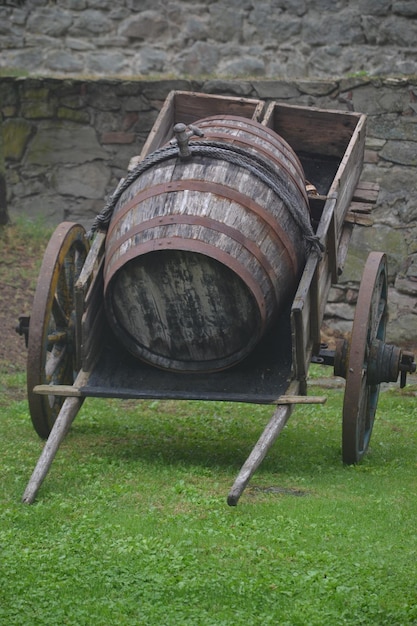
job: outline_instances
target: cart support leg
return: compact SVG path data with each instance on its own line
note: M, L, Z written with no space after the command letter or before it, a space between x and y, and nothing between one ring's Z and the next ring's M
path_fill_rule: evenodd
M228 496L227 503L231 506L236 506L240 497L247 485L250 479L265 457L267 453L274 443L278 436L285 426L291 414L294 405L279 405L274 412L272 417L263 432L248 458L242 467Z
M60 411L44 447L36 466L28 483L22 499L22 503L32 504L42 483L45 478L54 459L60 445L67 433L74 419L82 404L83 398L75 397L71 397L65 399Z

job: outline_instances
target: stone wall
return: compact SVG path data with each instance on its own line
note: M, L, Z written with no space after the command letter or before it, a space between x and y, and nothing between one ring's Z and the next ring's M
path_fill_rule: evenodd
M138 76L161 75L177 77L207 75L221 77L323 77L362 73L369 75L417 75L417 2L413 0L127 0L0 0L0 68L43 74L107 76L112 75Z
M417 154L417 79L376 79L354 78L339 80L255 80L226 81L222 80L158 80L154 81L8 78L0 78L0 106L7 173L8 207L12 218L22 215L34 218L41 216L54 224L66 219L82 221L87 227L103 206L106 195L112 191L126 171L130 158L139 153L165 98L171 89L257 98L331 109L360 111L368 115L367 151L363 179L381 184L373 228L355 227L345 271L338 286L333 289L327 309L332 328L345 332L351 323L358 283L368 251L376 249L388 252L390 275L390 314L389 339L403 345L417 345L417 189L416 176Z

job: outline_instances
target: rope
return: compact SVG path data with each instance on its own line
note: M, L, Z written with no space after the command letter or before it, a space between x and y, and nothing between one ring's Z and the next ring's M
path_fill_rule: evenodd
M88 233L90 240L98 230L107 231L115 206L125 191L146 171L152 167L178 155L178 149L175 147L167 147L158 150L150 154L131 171L108 199L101 212L96 216Z
M314 251L321 256L324 248L319 239L314 233L308 215L297 203L293 203L291 196L288 190L289 181L282 171L274 168L268 160L259 155L254 155L245 149L235 145L212 141L195 141L190 143L192 156L209 157L216 159L223 160L248 170L264 183L282 199L289 213L297 224L303 234L307 247L307 253ZM124 192L147 170L172 158L178 158L178 147L174 145L159 149L149 155L130 172L109 198L101 212L96 217L88 234L91 238L97 230L107 230L115 207Z

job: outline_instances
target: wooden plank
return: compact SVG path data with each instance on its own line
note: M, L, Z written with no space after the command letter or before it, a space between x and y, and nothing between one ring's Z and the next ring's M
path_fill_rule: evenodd
M106 233L98 231L95 237L84 264L76 284L75 289L84 293L85 294L89 286L95 270L96 270L101 257L104 252L104 246L106 237Z
M42 385L37 385L33 388L33 392L40 395L48 395L70 397L81 397L81 394L79 388L73 385L54 385L40 384Z
M311 287L317 264L317 258L310 257L307 263L299 284L298 290L294 299L291 311L292 344L293 356L293 365L294 375L300 384L300 390L302 394L306 394L308 369L310 363L312 350L311 329L311 311L312 307L311 296L312 296Z
M271 128L285 139L296 152L306 152L326 156L334 156L341 159L346 150L353 133L361 116L357 113L331 110L325 110L313 107L306 107L272 102L268 107L262 123Z
M80 370L82 366L82 352L81 348L82 342L82 318L84 310L84 294L82 289L78 289L78 291L76 286L74 291L75 313L75 367L76 371Z
M328 256L329 271L331 275L331 279L333 283L336 283L338 279L338 256L337 252L338 244L338 240L336 230L335 218L333 211L327 234L326 243L327 256Z
M334 207L335 215L333 246L338 241L343 221L354 192L357 187L362 170L365 142L366 116L358 113L324 110L284 104L274 102L269 105L262 123L271 128L285 139L297 153L308 153L319 156L334 156L339 167L327 194L328 200L333 198L336 202ZM319 224L318 234L326 243L330 222L333 217L330 210L324 217L326 222ZM369 198L375 193L375 187L371 185L362 185L360 195ZM331 255L333 260L337 257L334 247ZM333 277L336 277L335 267L333 266Z
M373 218L359 213L354 211L348 211L345 216L345 222L356 224L364 226L372 226L374 222Z
M332 276L329 265L330 261L327 254L320 260L313 254L308 260L302 276L299 285L291 310L291 321L293 345L293 365L295 377L301 382L301 393L305 393L306 383L311 357L319 347L321 339L321 327L327 300L332 281Z
M335 225L335 209L337 205L337 197L329 197L324 208L317 232L320 240L325 242L326 253L320 261L317 257L310 257L303 272L292 308L293 346L293 359L296 378L304 385L306 380L312 355L318 348L320 341L320 331L323 320L325 308L332 283L335 283L343 268L345 257L341 257L339 253L340 237L337 237Z
M295 395L288 395L284 394L286 395L281 396L275 401L271 404L281 405L285 405L290 404L294 405L299 404L307 405L308 404L325 404L328 398L324 396L317 396Z
M321 328L324 316L327 301L332 282L332 272L329 266L329 258L327 255L319 265L317 272L318 276L317 285L317 290L318 294L317 299L317 318L316 325L312 334L313 352L318 351L320 347L321 339Z
M359 213L365 213L369 214L372 211L373 205L367 202L361 201L352 201L349 206L349 211Z
M340 275L342 274L347 256L350 241L353 230L354 225L352 224L345 223L343 228L339 242L338 253L338 274Z
M205 117L215 115L233 115L257 120L260 116L264 107L264 103L256 99L243 98L190 92L177 91L174 99L175 107L175 122L181 121L187 125Z
M377 202L380 187L378 183L372 183L365 181L360 180L358 183L353 195L353 201L364 202L374 204Z
M83 340L82 333L82 319L85 309L85 295L93 279L94 273L97 267L98 259L104 255L104 246L106 234L99 231L95 237L81 271L75 286L75 340L76 344L75 357L75 368L78 372L82 367L82 344Z
M320 280L319 282L320 274L320 269L323 263L328 261L328 255L324 255L323 260L318 263L312 278L310 289L311 310L310 311L310 336L309 338L314 350L315 347L319 348L320 342L320 333L322 317L320 315Z
M85 305L84 312L89 308L91 304L97 300L101 301L100 294L102 297L103 289L103 272L105 260L104 253L98 260L94 272L94 276L85 295Z
M99 355L102 348L102 334L105 323L105 319L103 293L103 277L104 257L102 257L96 275L95 279L91 285L86 297L86 301L85 312L82 319L81 337L82 335L81 350L83 367L86 371L90 371Z
M335 215L336 221L336 232L338 239L350 203L362 172L366 130L366 115L361 115L339 167L329 191L330 196L336 197Z
M299 285L292 309L293 347L293 360L295 375L303 387L305 383L312 355L317 348L320 340L320 330L331 284L336 282L343 270L351 233L351 229L343 226L342 231L339 235L336 228L335 210L342 209L346 199L335 194L327 199L318 228L316 233L326 245L326 255L320 260L309 259L307 263ZM366 216L346 213L347 221L356 223L367 222ZM348 160L354 157L355 149L348 154ZM347 180L343 170L340 177Z
M137 162L169 141L173 136L173 127L176 123L181 122L187 125L193 123L202 118L219 114L239 116L255 120L260 120L265 105L262 101L255 99L232 97L181 91L171 91L167 98L143 147L139 159L135 158L132 162Z
M374 193L378 193L380 188L380 187L379 183L362 180L361 179L358 183L357 187L357 191L361 190L374 191Z
M97 298L102 302L102 279L100 279L100 268L104 260L104 249L106 237L106 233L102 232L98 232L95 237L75 286L76 331L76 369L79 371L82 367L88 372L90 368L86 363L85 347L86 337L90 337L91 325L86 328L85 321L85 312L89 307L91 300L91 294L99 292ZM94 337L95 342L98 343L100 339ZM89 311L88 315L92 315Z
M168 95L149 134L140 154L140 159L142 159L148 154L152 152L162 145L166 140L174 124L175 107L174 103L176 91L171 91Z

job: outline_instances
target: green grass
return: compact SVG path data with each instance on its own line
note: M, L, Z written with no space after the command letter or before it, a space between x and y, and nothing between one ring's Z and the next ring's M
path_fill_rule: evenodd
M417 537L416 386L403 393L391 390L382 392L370 451L361 466L343 467L340 449L342 390L325 391L329 401L322 407L297 407L286 428L234 509L227 506L226 496L242 463L271 415L271 408L251 405L192 402L86 400L32 507L19 502L43 445L31 428L26 401L20 398L25 376L20 373L3 381L1 392L0 453L1 462L0 509L0 623L7 625L190 625L194 626L285 625L417 625Z
M343 390L311 388L310 392L328 396L327 405L297 407L282 434L249 485L236 508L227 507L226 496L240 468L271 415L272 408L251 405L194 402L86 400L58 454L33 506L26 506L20 500L43 446L31 426L25 394L25 373L5 367L0 384L0 625L147 626L350 625L393 626L417 624L417 457L417 387L415 383L402 392L390 389L381 393L370 451L360 466L344 467L341 462L341 421ZM42 225L23 222L0 229L0 245L3 251L2 278L6 286L23 280L23 289L34 288L42 252L49 234ZM312 383L319 385L322 376L331 376L330 368L310 367Z
M0 227L0 255L1 283L2 287L27 280L31 287L35 287L42 258L53 229L46 226L42 219L30 220L17 218L11 223Z

